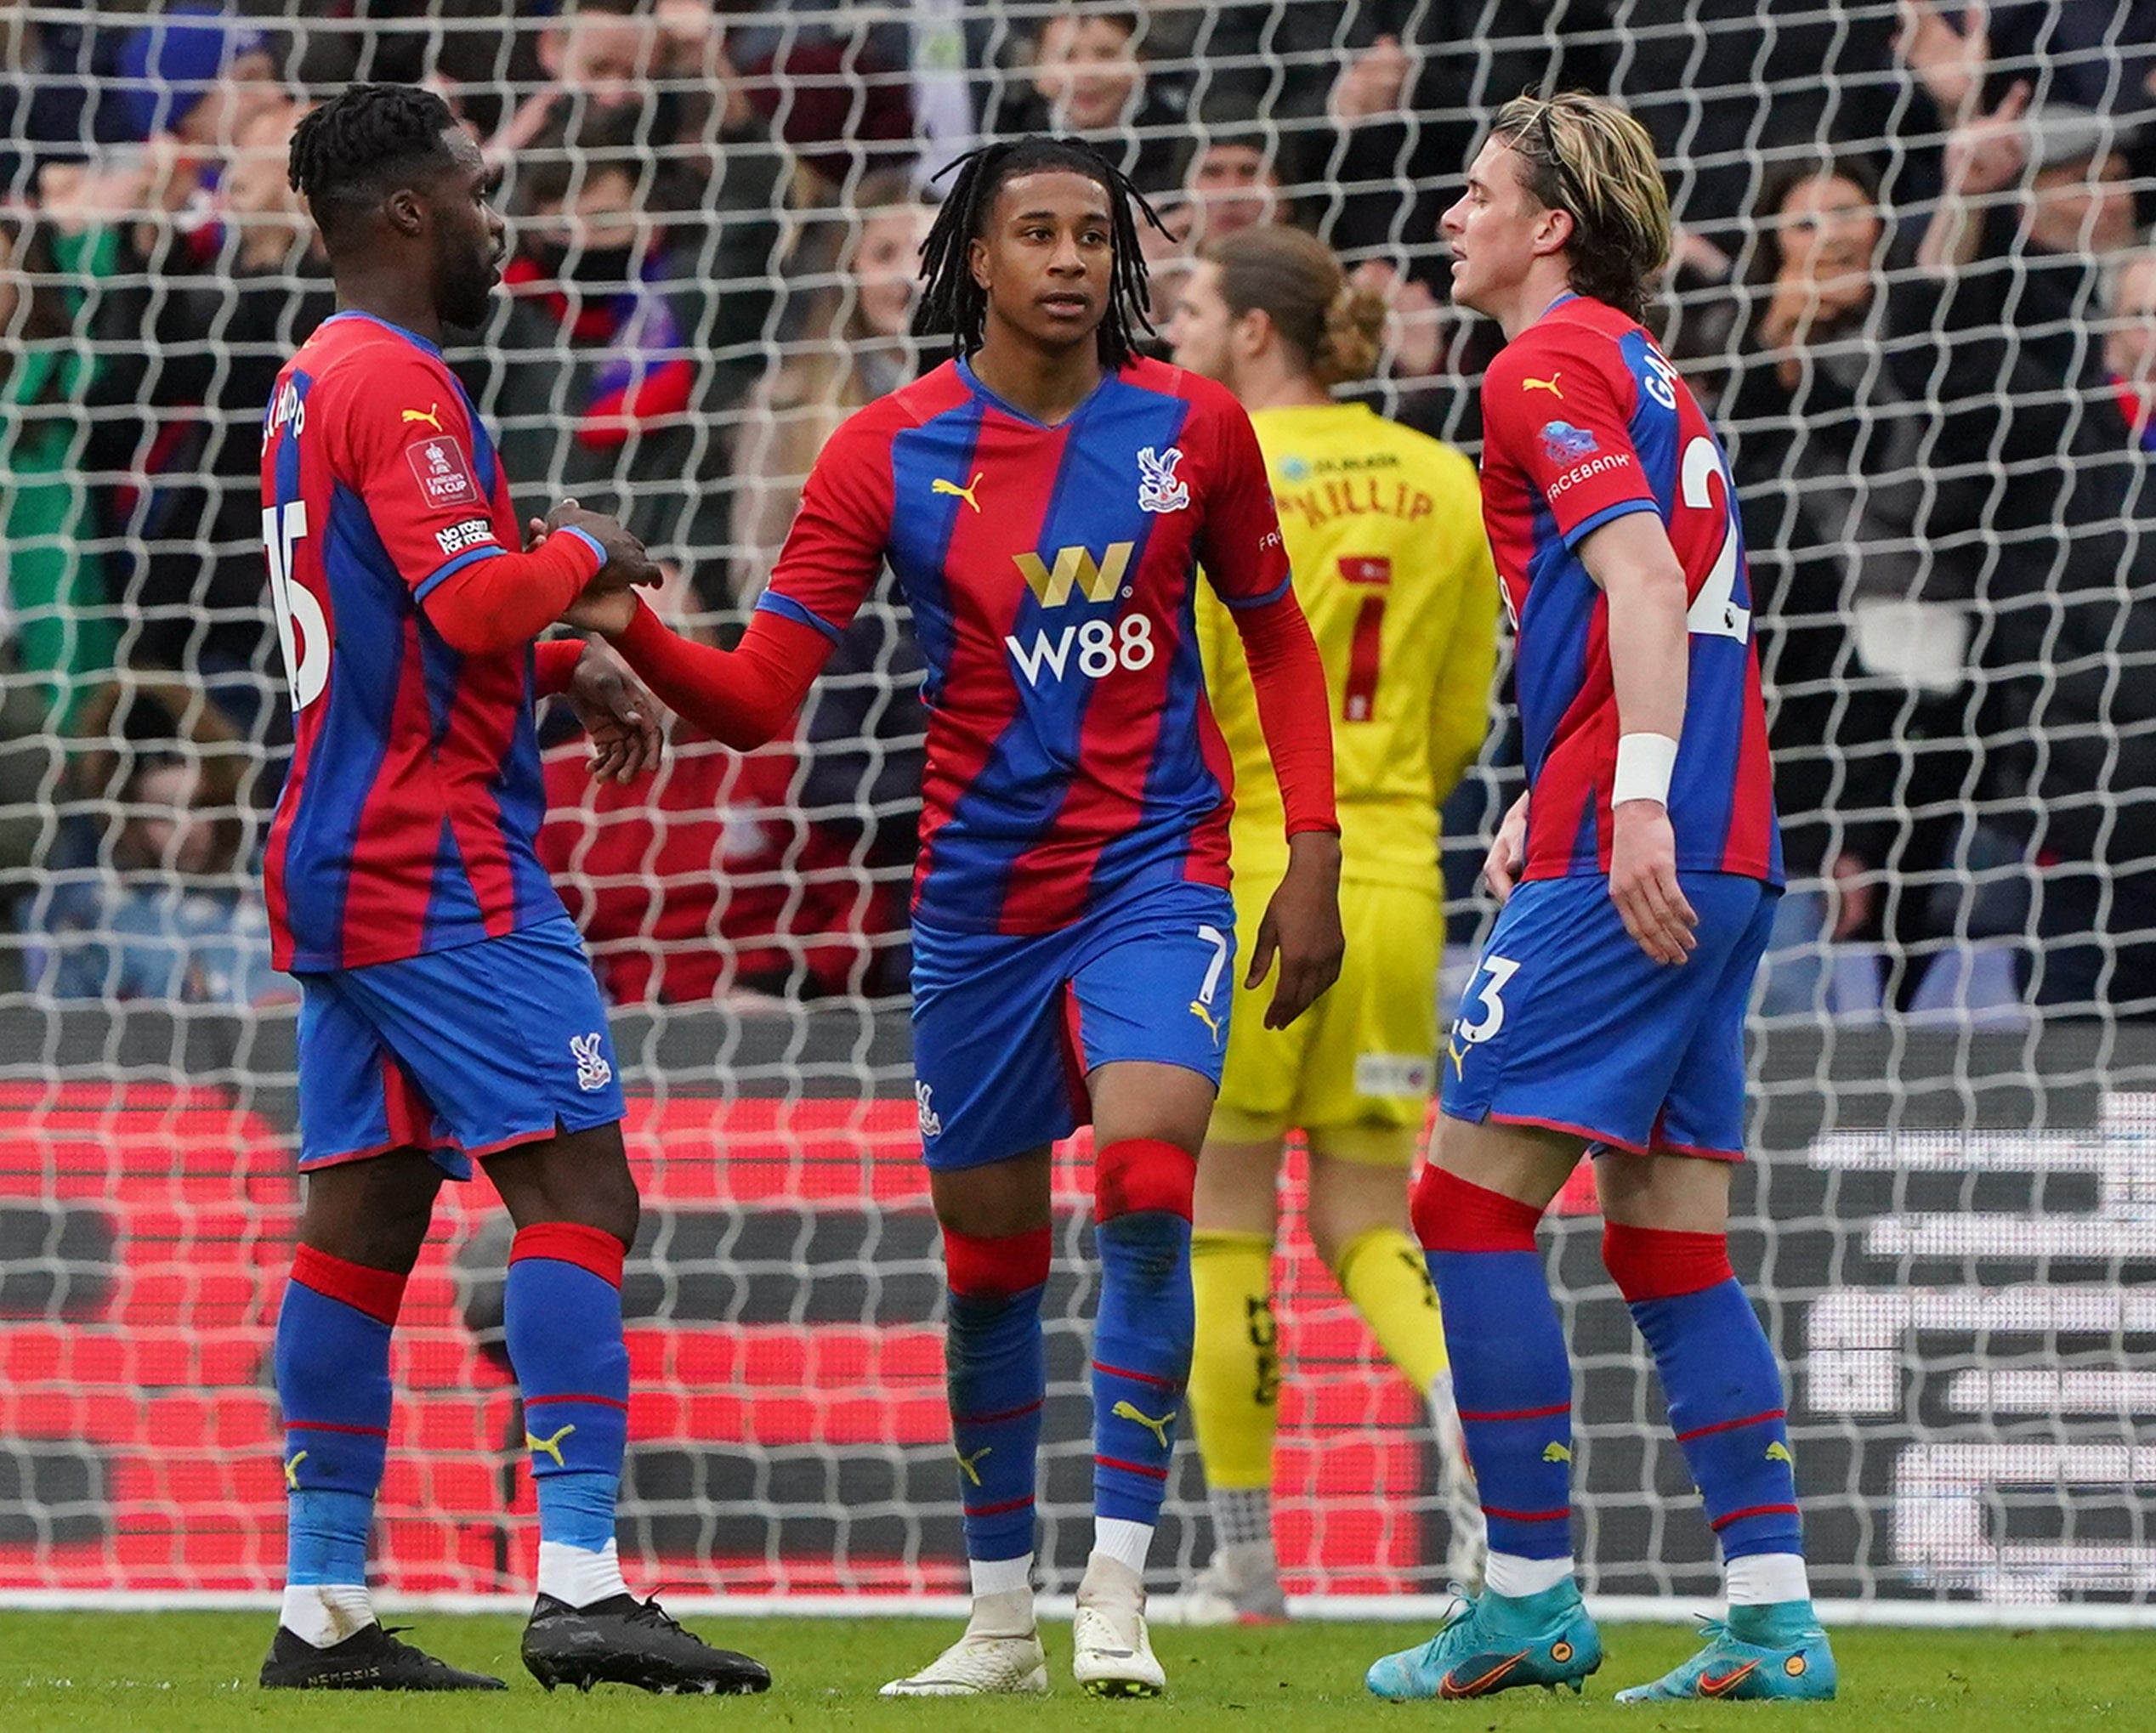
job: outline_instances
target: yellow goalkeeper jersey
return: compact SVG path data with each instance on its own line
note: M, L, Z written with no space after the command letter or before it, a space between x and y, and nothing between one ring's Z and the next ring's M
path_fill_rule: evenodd
M1251 415L1266 458L1297 594L1324 664L1330 705L1344 878L1420 887L1436 883L1439 805L1474 758L1488 727L1499 601L1495 570L1482 520L1477 472L1464 454L1355 404L1262 409ZM1200 587L1200 628L1211 703L1234 761L1233 864L1237 875L1274 882L1285 870L1284 808L1262 738L1249 668L1228 610L1206 585Z

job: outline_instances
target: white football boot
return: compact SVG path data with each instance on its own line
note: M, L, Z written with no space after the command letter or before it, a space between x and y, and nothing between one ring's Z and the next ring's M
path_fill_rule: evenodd
M1073 1626L1075 1680L1089 1694L1104 1697L1157 1697L1166 1691L1166 1676L1152 1651L1144 1616L1145 1594L1140 1575L1118 1561L1097 1553L1092 1556L1079 1590Z

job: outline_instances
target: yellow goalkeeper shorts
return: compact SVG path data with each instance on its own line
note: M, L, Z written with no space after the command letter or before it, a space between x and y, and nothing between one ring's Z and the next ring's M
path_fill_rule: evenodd
M1442 905L1437 892L1367 883L1343 883L1340 899L1347 947L1341 977L1315 1006L1285 1031L1264 1028L1264 1013L1277 984L1277 967L1254 992L1240 984L1266 902L1277 885L1245 880L1237 888L1237 985L1223 1077L1208 1136L1221 1142L1268 1142L1298 1127L1321 1151L1348 1159L1405 1165L1410 1161L1436 1082L1437 994L1442 943Z

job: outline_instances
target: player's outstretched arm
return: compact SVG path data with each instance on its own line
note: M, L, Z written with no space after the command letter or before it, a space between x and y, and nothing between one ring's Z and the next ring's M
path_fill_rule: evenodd
M1667 796L1684 721L1689 667L1685 574L1658 516L1641 511L1626 513L1595 530L1579 546L1580 559L1608 598L1609 651L1620 735L1614 783L1610 893L1632 938L1658 963L1682 964L1694 947L1697 917L1679 885Z
M832 641L814 628L771 611L758 609L737 648L729 652L690 642L673 633L631 594L587 594L567 609L567 622L601 632L668 706L731 748L747 751L775 738L787 727L831 650Z

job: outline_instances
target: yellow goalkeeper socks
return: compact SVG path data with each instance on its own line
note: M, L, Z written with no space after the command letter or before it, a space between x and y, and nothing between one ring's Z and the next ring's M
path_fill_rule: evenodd
M1217 1492L1270 1490L1280 1368L1269 1290L1273 1244L1261 1235L1200 1231L1192 1236L1192 1273L1197 1330L1187 1396L1208 1487Z
M1370 1324L1383 1351L1421 1395L1427 1396L1435 1379L1450 1367L1438 1303L1421 1249L1399 1228L1380 1226L1355 1237L1342 1250L1335 1272L1342 1290ZM1205 1313L1200 1310L1200 1341L1204 1339Z

